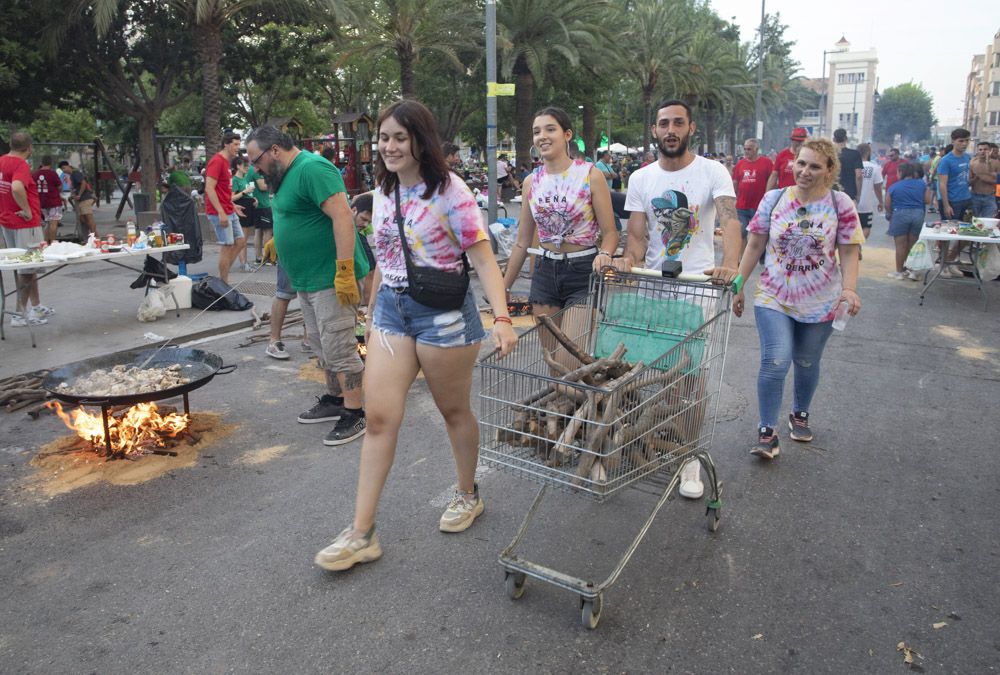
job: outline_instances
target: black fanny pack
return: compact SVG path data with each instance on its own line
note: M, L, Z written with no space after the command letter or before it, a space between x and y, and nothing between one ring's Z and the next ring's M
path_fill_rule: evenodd
M443 310L458 310L464 303L470 282L468 261L464 252L462 256L463 268L461 273L453 273L431 267L421 266L414 264L404 231L398 183L395 190L396 204L396 219L406 266L408 281L408 294L417 302L431 308Z

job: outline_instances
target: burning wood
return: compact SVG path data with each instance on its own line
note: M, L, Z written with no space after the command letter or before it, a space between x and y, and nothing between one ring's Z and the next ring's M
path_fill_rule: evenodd
M110 412L106 421L110 442L105 439L105 421L100 414L93 414L81 407L66 413L57 401L46 403L57 414L67 427L75 432L79 438L91 444L100 455L110 447L111 458L129 458L134 459L146 454L177 454L163 449L171 447L182 440L195 444L199 438L189 431L190 418L185 414L178 414L175 407L165 406L162 410L154 403L144 403Z

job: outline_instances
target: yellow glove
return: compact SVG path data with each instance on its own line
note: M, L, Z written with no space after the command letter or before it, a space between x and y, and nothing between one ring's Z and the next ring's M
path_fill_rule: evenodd
M277 261L277 255L273 238L272 238L263 246L263 260L275 264Z
M354 271L354 261L352 257L351 259L336 260L336 273L334 281L334 286L337 297L341 304L346 305L356 305L360 303L360 293L356 281Z

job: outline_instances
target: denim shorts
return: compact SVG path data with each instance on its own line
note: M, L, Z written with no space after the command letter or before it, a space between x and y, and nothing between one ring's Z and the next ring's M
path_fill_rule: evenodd
M296 297L296 293L292 287L288 277L279 260L277 264L277 279L275 297L284 300L290 300Z
M588 295L594 259L598 256L596 252L589 255L561 260L557 260L541 256L537 258L529 294L529 301L534 304L553 306L560 308L585 301Z
M919 236L923 226L925 214L924 209L920 208L906 208L904 209L893 209L888 232L891 237L904 236L908 235Z
M379 288L373 317L373 328L385 334L414 338L417 343L441 348L466 346L481 343L488 336L483 328L471 285L461 308L457 310L440 310L428 307L417 302L410 296L406 288L394 288L384 285Z
M206 214L215 231L219 245L233 245L236 240L244 237L239 218L235 212L227 216L229 226L225 228L221 227L219 216L214 214Z

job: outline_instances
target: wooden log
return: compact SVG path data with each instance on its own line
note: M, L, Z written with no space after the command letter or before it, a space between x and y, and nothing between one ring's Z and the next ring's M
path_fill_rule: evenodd
M26 397L14 402L9 403L6 407L8 412L12 412L31 406L37 405L38 402L45 399L45 393L43 392L40 396L34 397Z
M547 365L555 372L561 375L569 374L570 370L566 365L560 363L554 359L547 349L546 350L543 346L542 351L543 358Z
M47 399L40 402L36 402L34 406L27 408L26 413L33 419L37 419L44 414L54 414L53 409L48 404Z
M586 365L595 362L594 357L586 353L557 326L548 315L539 315L536 318L553 336L562 346L582 364Z
M0 390L0 402L20 399L26 396L40 395L44 396L48 394L44 389L33 387L20 387L16 388L11 388L3 390Z

